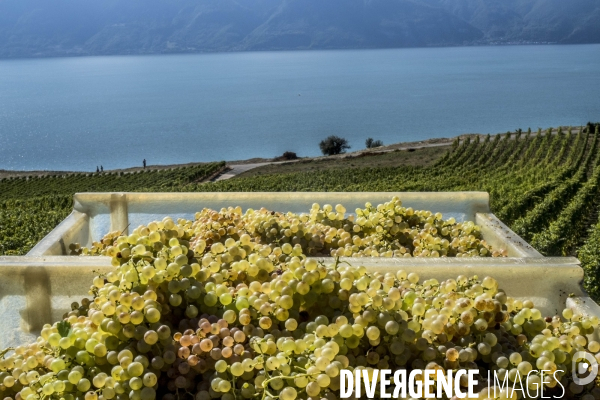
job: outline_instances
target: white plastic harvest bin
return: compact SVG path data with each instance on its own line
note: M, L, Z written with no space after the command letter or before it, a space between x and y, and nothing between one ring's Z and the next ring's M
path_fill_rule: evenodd
M444 213L444 218L454 217L459 221L472 220L481 226L484 239L496 248L506 248L509 258L370 258L348 259L351 263L365 265L371 270L417 272L421 277L442 279L464 275L494 276L509 295L518 298L530 298L547 315L553 315L564 307L565 303L569 306L600 317L600 309L579 286L583 276L578 260L572 257L547 258L542 256L507 227L490 212L488 194L479 192L423 193L364 192L352 193L291 193L84 193L75 195L74 211L24 257L0 257L0 348L33 340L44 323L56 321L66 311L70 310L70 303L87 296L94 271L107 271L112 268L108 257L65 257L69 244L75 241L87 246L110 231L119 230L126 232L142 224L168 216L193 219L194 213L205 207L216 209L231 206L240 206L244 209L264 207L279 211L308 212L314 202L321 204L343 204L350 212L370 201L373 205L388 201L394 196L399 196L404 206Z
M27 254L31 256L54 255L66 255L68 244L77 242L84 246L100 238L110 231L120 230L126 233L139 225L168 216L175 218L193 219L195 213L205 207L215 209L231 206L241 206L244 211L250 208L257 209L263 207L271 210L288 212L308 213L313 203L326 204L343 204L350 213L369 202L375 205L388 201L394 196L398 196L406 207L443 213L445 218L455 217L458 221L471 220L482 226L483 237L494 247L507 248L510 257L542 257L539 253L515 234L491 213L489 207L489 195L484 192L349 192L342 193L332 192L256 192L248 193L231 192L227 193L83 193L74 195L74 211Z

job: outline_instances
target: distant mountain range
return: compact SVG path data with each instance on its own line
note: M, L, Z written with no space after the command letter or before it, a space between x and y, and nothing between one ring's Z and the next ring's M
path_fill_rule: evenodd
M377 48L520 43L600 43L600 0L0 0L0 58L78 55L133 54L266 50Z

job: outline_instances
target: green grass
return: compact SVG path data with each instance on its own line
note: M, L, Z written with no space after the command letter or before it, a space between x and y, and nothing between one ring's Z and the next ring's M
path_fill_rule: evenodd
M237 179L256 176L304 172L319 172L336 170L334 173L341 169L349 169L371 167L394 167L407 166L424 167L431 166L449 150L451 146L443 146L416 148L411 151L407 150L398 150L386 152L380 152L375 149L372 151L332 158L332 157L309 159L302 159L297 161L268 165L253 169L239 175Z

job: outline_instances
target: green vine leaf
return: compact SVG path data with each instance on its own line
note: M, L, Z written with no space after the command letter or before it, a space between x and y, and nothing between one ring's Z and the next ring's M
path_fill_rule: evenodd
M58 333L62 336L60 337L67 337L71 331L71 324L67 321L62 321L57 324Z

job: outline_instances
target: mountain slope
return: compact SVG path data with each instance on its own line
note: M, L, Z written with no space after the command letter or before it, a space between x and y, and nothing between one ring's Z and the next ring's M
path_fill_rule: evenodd
M600 10L600 3L596 0L440 0L422 0L433 7L439 7L458 17L484 32L486 41L507 41L573 43L596 43L600 41L600 28L597 23Z
M0 57L22 57L109 54L135 54L185 52L303 49L403 47L478 44L498 42L544 42L577 43L600 42L600 29L597 23L600 12L598 0L444 0L146 0L0 0Z
M370 1L356 0L288 0L266 21L246 38L243 48L252 49L322 48L406 47L461 44L482 38L482 32L456 17L441 9L420 4L407 0L374 0Z

